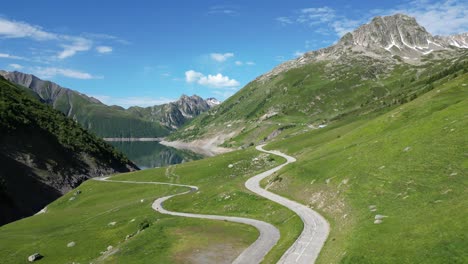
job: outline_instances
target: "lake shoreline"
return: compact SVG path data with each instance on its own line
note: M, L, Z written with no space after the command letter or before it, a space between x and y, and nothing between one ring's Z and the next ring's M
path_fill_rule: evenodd
M144 142L159 142L163 141L163 138L103 138L104 141L111 142L131 142L135 141Z

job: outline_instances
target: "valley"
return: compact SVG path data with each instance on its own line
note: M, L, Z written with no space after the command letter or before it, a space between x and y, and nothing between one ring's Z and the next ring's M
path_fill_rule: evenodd
M0 194L3 226L0 226L0 255L2 263L24 263L34 252L41 255L40 263L338 263L467 263L468 203L467 153L468 99L468 33L460 33L444 36L432 35L412 17L404 14L377 17L347 33L328 47L302 53L294 59L282 62L271 70L257 77L222 102L212 98L182 95L177 101L152 106L109 106L92 97L18 71L0 71L0 121L1 145ZM191 70L186 72L186 82L193 85L214 82L210 89L220 91L222 83L231 89L235 81L222 75L207 75ZM236 55L232 53L216 54L210 58L221 63ZM235 61L235 67L247 66L247 62Z

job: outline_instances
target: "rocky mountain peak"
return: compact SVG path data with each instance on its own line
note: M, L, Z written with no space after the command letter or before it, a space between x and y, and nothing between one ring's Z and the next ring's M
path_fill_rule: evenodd
M329 61L336 64L342 63L346 64L346 58L358 56L366 56L387 63L398 63L402 60L407 63L414 64L422 63L421 58L431 53L439 51L448 51L435 56L456 56L457 52L452 52L460 48L464 49L468 48L468 33L462 33L457 35L447 36L434 36L426 30L423 26L419 25L415 18L404 14L396 14L389 16L378 16L373 18L369 23L362 25L352 32L346 33L335 45L314 51L307 52L303 55L295 59L282 63L269 72L257 78L260 81L264 81L285 71L305 65L309 63L320 61ZM393 56L397 55L399 59Z
M389 52L393 55L398 55L412 58L427 54L433 51L445 48L443 44L438 42L425 28L418 24L415 18L402 14L397 14L390 16L378 16L374 18L368 23L361 26L351 33L346 34L339 42L337 46L353 46L354 49L359 48L373 51L380 50L385 50Z

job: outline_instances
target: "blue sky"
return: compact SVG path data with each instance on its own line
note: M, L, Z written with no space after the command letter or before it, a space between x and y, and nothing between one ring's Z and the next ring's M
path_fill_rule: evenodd
M343 34L370 20L374 16L402 12L414 16L430 33L444 35L468 31L468 3L464 1L449 0L441 1L418 0L414 1L301 1L244 1L176 1L107 1L36 1L16 0L3 3L0 12L0 69L30 73L95 97L107 104L115 104L127 107L133 105L147 106L162 103L176 99L182 94L197 94L203 97L215 97L223 101L258 76L270 70L281 62L295 58L305 51L314 50L331 45Z

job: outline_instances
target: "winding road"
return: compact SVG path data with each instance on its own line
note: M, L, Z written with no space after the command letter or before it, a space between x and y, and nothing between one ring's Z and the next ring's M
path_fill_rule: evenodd
M304 227L300 236L281 258L278 263L288 263L307 264L314 263L329 233L329 226L326 220L319 214L306 206L278 195L270 192L260 187L260 181L271 175L285 166L296 161L296 159L278 151L268 151L263 149L263 145L255 147L257 150L286 158L287 162L274 168L254 176L246 181L245 185L247 189L259 195L284 206L295 212L301 219L304 223ZM159 198L154 201L152 205L153 209L160 213L165 214L184 217L218 220L247 224L255 227L260 233L258 239L238 256L233 262L235 264L256 264L261 262L265 256L279 240L280 234L279 230L271 224L261 221L247 218L215 215L208 215L177 212L169 211L163 208L163 202L173 197L199 191L197 186L159 182L146 182L109 180L109 177L99 177L94 179L100 181L124 183L137 184L152 184L185 187L189 188L188 191Z

